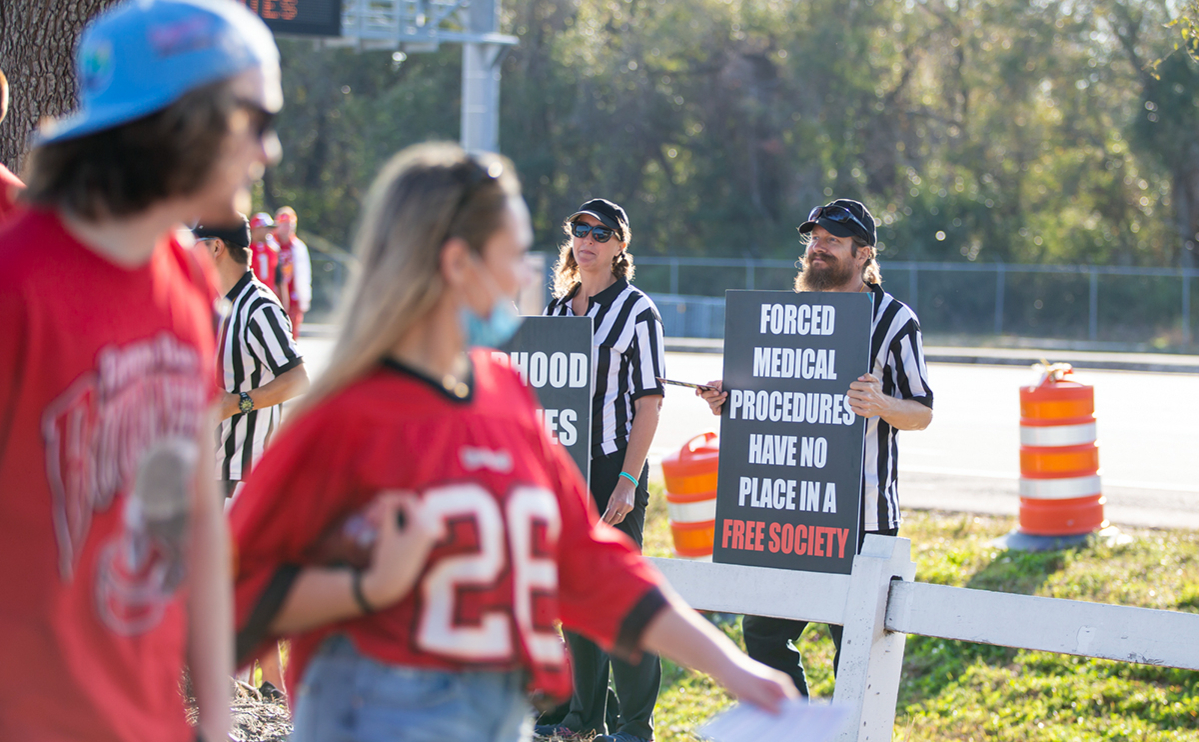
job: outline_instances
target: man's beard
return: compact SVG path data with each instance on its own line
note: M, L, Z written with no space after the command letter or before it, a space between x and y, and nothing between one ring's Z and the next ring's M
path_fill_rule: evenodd
M826 254L822 256L823 264L819 266L809 264L807 253L800 259L801 271L798 282L800 290L809 291L825 291L837 288L850 282L854 274L854 267L852 263L843 263L836 258Z

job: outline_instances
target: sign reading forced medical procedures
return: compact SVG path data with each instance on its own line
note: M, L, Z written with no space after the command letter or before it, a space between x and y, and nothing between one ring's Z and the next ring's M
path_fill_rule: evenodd
M579 468L585 480L589 480L592 388L592 317L551 317L531 316L525 318L513 338L500 350L494 352L495 359L509 365L533 391L541 406L537 413L551 440L565 447Z
M852 412L847 395L851 383L868 371L872 298L866 293L755 291L726 291L723 388L730 393L722 411L714 550L715 562L849 574L858 541L865 420Z

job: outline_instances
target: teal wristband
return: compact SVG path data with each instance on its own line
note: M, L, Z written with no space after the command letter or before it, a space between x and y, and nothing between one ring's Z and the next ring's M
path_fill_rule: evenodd
M621 471L620 476L624 477L634 484L635 488L639 486L638 480L633 476L627 472Z

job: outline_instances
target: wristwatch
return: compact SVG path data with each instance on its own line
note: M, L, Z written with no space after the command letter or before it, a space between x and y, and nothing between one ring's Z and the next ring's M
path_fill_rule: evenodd
M240 413L247 413L251 411L255 408L255 403L248 393L243 391L239 393L240 398L239 405L239 409Z

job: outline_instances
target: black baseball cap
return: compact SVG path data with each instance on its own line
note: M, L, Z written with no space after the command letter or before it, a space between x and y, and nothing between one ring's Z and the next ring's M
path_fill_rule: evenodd
M247 248L250 244L250 231L248 221L245 216L239 214L240 224L220 226L198 225L192 230L194 237L198 240L212 238L218 238L228 244L243 248Z
M860 237L870 246L876 245L876 229L874 219L864 204L853 199L838 199L812 210L807 219L797 230L802 234L808 234L818 225L837 237Z
M606 199L599 198L589 200L581 205L578 210L567 218L567 222L571 222L581 215L589 215L599 220L603 225L616 231L623 241L625 237L625 225L630 224L627 215L622 207Z

